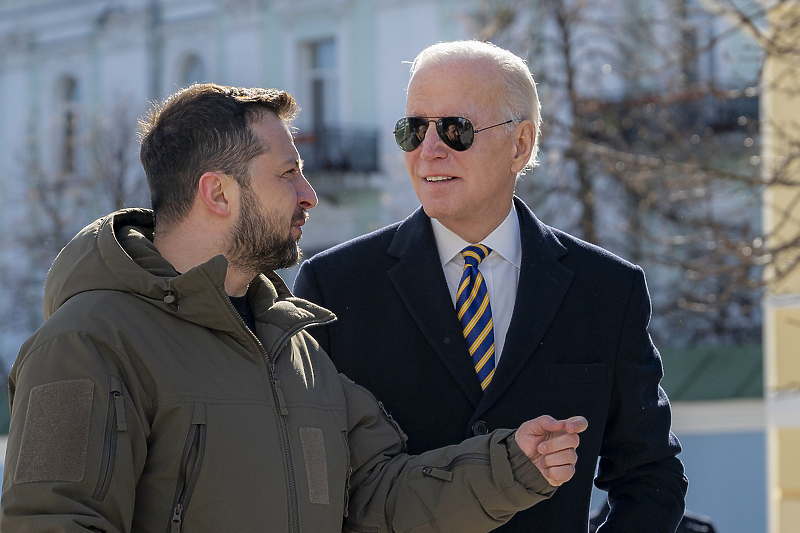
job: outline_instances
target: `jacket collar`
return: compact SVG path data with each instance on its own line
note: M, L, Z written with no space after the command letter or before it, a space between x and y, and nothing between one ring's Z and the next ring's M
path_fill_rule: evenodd
M93 290L113 290L127 292L164 311L201 326L230 334L243 344L253 341L225 294L224 285L228 263L224 256L219 255L180 274L161 256L153 245L153 218L150 209L126 209L111 214L84 228L60 253L48 274L45 286L45 308L47 317L70 298L82 292ZM287 287L275 272L260 275L251 282L248 294L257 321L267 322L283 331L288 331L306 323L325 322L334 319L332 313L322 308L293 297Z

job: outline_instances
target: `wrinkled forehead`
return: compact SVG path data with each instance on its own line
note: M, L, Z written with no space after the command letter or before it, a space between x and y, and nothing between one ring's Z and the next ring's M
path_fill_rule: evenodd
M406 103L406 114L417 116L440 116L453 115L474 118L477 113L493 113L499 106L502 87L499 66L485 58L470 59L446 60L440 63L425 63L416 71L409 82Z

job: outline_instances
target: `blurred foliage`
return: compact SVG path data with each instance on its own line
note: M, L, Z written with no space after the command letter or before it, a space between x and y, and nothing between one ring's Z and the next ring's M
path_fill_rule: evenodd
M5 288L3 305L0 309L0 322L6 335L22 332L27 336L43 323L42 306L43 284L47 271L58 253L80 229L109 212L120 208L149 205L147 187L138 159L138 146L135 136L136 115L125 103L118 104L96 115L100 118L82 128L68 129L69 137L64 136L63 120L55 124L54 142L48 143L49 137L31 132L28 136L27 151L23 156L22 166L24 174L18 181L26 184L25 195L15 208L17 222L2 235L2 246L6 253L0 257L0 280ZM13 354L3 354L0 362L13 360ZM75 109L66 114L71 121ZM56 157L44 157L52 154L54 145ZM55 159L53 166L43 163Z
M761 341L760 301L765 283L764 268L778 264L780 256L795 257L800 246L800 235L774 248L761 226L762 191L777 184L790 185L799 196L798 182L779 169L767 176L760 157L761 123L759 105L761 69L768 54L790 54L798 51L779 47L766 29L765 14L759 4L729 1L647 0L485 0L473 17L478 35L525 57L537 83L542 104L541 166L518 182L517 191L543 220L644 266L655 305L651 334L662 345L749 343ZM797 266L796 261L786 261L772 274L778 278ZM800 135L789 144L800 144Z

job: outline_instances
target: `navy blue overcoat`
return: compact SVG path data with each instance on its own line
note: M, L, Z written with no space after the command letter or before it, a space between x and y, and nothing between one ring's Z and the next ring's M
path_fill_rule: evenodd
M668 401L660 385L662 363L648 333L651 305L642 269L608 252L541 223L520 199L514 198L521 226L522 258L517 298L504 348L494 378L484 394L481 390L446 284L429 218L421 208L403 221L325 251L304 262L293 287L295 294L330 309L339 317L335 323L309 330L345 375L374 392L408 435L408 452L416 454L498 428L513 428L544 413L560 419L582 414L590 424L581 438L576 474L548 500L518 514L496 532L586 533L592 481L608 492L612 509L603 532L658 533L674 532L682 516L687 485L681 462L676 457L681 448L670 431L671 415Z

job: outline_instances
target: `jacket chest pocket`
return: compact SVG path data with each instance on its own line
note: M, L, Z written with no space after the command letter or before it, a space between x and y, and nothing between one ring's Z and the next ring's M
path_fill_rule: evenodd
M549 378L551 383L561 383L565 384L570 383L581 384L585 384L602 382L606 380L606 363L594 363L590 364L550 364Z
M111 376L103 446L100 470L97 482L92 496L94 500L102 501L105 497L111 482L116 456L119 433L127 431L127 421L125 413L123 389L121 381L116 376Z
M180 533L195 488L202 468L206 445L206 412L204 404L197 403L193 405L192 421L188 431L181 456L176 487L171 508L172 512L167 533Z

